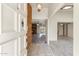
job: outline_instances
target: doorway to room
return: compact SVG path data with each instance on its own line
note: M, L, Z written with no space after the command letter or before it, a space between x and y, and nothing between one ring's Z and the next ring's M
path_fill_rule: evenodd
M67 55L65 56L69 55L72 56L73 54L73 23L69 22L65 23L67 22L58 22L57 25L57 41L56 42L52 42L50 43L51 45L52 50L55 54L56 55ZM54 51L53 49L54 47ZM66 52L65 53L65 51L66 51Z
M68 37L73 38L73 23L68 22L68 23L63 22L59 22L57 25L57 37Z
M33 23L32 26L32 42L34 43L38 43L42 44L43 43L47 43L46 34L46 26L44 24L40 23Z

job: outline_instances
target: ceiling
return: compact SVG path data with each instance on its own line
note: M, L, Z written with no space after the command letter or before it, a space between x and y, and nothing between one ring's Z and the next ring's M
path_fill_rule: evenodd
M38 13L37 8L38 3L31 3L32 7L32 14L33 22L38 22L36 23L40 22L38 23L44 23L45 20L51 17L53 17L53 15L60 11L64 11L62 12L67 11L68 11L72 12L73 10L73 8L66 10L64 10L60 9L64 6L70 5L74 5L71 3L39 3L42 5L42 9L40 13L39 11Z

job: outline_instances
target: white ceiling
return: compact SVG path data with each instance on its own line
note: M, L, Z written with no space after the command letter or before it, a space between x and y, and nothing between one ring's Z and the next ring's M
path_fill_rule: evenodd
M62 7L68 5L74 5L71 3L64 3L66 4L62 3L41 3L43 4L39 3L42 5L42 9L41 12L38 12L37 9L37 3L33 3L31 4L32 6L32 14L33 22L38 22L36 23L40 22L38 23L44 23L44 21L50 17L51 17L57 12L61 11L65 12L63 11L68 11L72 12L73 8L71 9L65 10L61 10Z

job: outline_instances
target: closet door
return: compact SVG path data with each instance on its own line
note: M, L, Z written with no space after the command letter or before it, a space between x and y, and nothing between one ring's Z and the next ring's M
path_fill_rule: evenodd
M23 6L25 5L21 4L23 5L19 4L15 3L16 4L12 3L8 4L10 3L5 4L7 3L2 3L4 4L0 4L0 52L1 54L0 55L3 56L20 56L27 55L26 48L25 49L26 43L25 45L26 39L26 35L24 34L28 31L25 30L27 30L26 26L27 28L26 23L25 21L28 20L26 18L26 14L24 10L24 9L21 10L21 8L24 8ZM28 6L25 6L25 8L26 7Z

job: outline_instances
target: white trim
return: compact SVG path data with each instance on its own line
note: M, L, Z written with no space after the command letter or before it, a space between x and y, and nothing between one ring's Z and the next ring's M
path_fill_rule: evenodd
M20 46L21 42L21 37L19 37L18 40L17 45L18 43L18 54L20 57L21 53L21 51L20 53L21 49L21 44ZM17 17L19 18L17 18L18 20L18 32L21 32L21 27L20 29L21 25L20 15L21 16L19 13Z
M2 46L0 44L0 57L1 55L2 49L1 48Z
M25 14L24 23L24 28L25 32L24 41L24 47L26 50L24 54L24 56L27 56L27 51L26 46L27 48L27 44L26 40L27 38L26 34L28 29L27 22L27 4L24 4L24 10Z
M27 52L26 46L27 48L27 42L26 41L27 37L25 35L24 38L24 49L26 49L26 51L23 52L25 52L24 55L25 56L27 56Z
M26 47L26 35L28 27L27 24L27 20L28 19L24 18L24 28L25 32L24 41L24 47Z
M17 12L15 12L15 16L14 23L14 28L16 32L18 32L18 10L16 10ZM19 37L17 38L16 39L14 43L15 43L15 50L14 48L15 52L15 55L18 56L19 54L17 53L21 53L17 50L19 50L18 46L19 44L18 43Z
M20 16L22 15L18 14L18 30L20 33L21 29L20 31L21 23Z
M2 8L1 10L2 7L0 2L0 35L1 33L1 28L2 30L1 25L1 19L2 21L1 17L2 12L1 14L1 12Z
M1 28L2 30L1 25L1 19L2 21L1 16L1 9L2 7L0 2L0 35L1 33ZM1 55L1 44L0 46L0 57Z
M17 45L18 51L18 56L21 56L21 51L20 53L21 49L21 38L19 37L17 41L17 43L18 47Z
M17 45L18 41L17 39L15 40L14 41L15 45L14 43L15 49L14 48L15 51L15 56L18 56L18 43Z
M15 11L14 15L15 13L14 25L14 29L17 33L18 29L17 26L18 28L18 15Z

